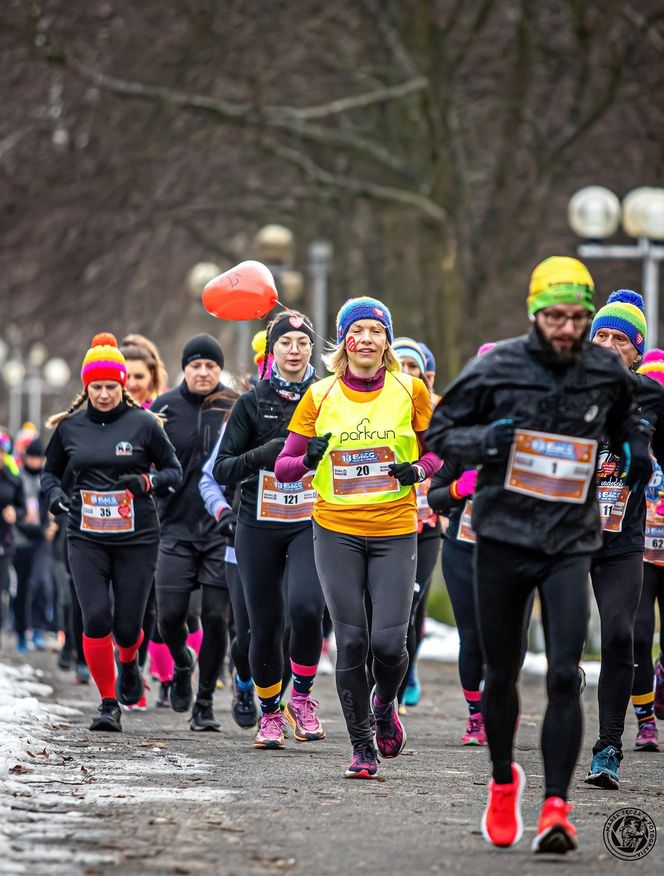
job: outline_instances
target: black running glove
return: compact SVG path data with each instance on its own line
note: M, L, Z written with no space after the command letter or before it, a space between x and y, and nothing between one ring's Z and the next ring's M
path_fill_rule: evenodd
M54 496L51 501L49 508L50 513L55 516L69 513L71 507L69 497L60 489Z
M305 456L303 458L303 463L308 469L312 470L316 468L322 459L327 449L332 433L329 432L322 436L316 436L309 439Z
M504 459L508 456L514 437L515 427L512 419L500 419L490 424L485 437L484 444L484 450L487 456L494 460L500 460Z
M138 474L129 474L123 475L118 478L118 485L129 492L134 496L144 495L152 490L153 485L150 475L143 473Z
M426 479L426 474L423 468L415 464L405 463L395 464L388 465L388 471L391 476L397 479L402 486L410 486Z
M653 470L652 460L650 454L650 436L644 433L637 433L624 443L622 456L623 470L622 474L625 478L626 486L633 487L640 483L644 488L650 480Z
M250 457L250 462L254 468L267 468L272 469L285 443L285 438L274 438L262 445L249 451Z
M235 513L230 508L226 508L221 513L217 519L217 529L222 535L228 538L233 538L236 530L237 520Z

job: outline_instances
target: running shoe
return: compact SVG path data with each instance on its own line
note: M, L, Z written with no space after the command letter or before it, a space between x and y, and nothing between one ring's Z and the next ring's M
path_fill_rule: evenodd
M138 654L136 654L133 660L128 662L117 661L118 671L116 682L116 695L120 704L126 706L132 706L138 703L144 695L144 682L140 668L138 658Z
M157 696L156 705L157 708L171 708L170 699L170 690L172 682L170 681L162 681L160 684L159 691Z
M101 704L98 709L100 715L93 720L89 728L92 731L122 732L121 719L121 710L117 700L109 698L110 699L103 699Z
M572 804L567 804L561 797L547 797L543 804L538 822L536 835L532 842L531 849L537 853L564 854L577 848L576 830L568 818L573 808Z
M378 759L376 750L372 742L357 743L353 747L353 758L351 763L345 772L345 777L352 779L372 779L376 777L378 766Z
M194 704L190 721L190 728L192 731L205 732L219 732L221 727L214 717L212 700L206 700L197 698Z
M371 705L375 720L376 743L380 754L386 759L396 758L404 749L407 739L407 735L398 715L398 707L396 699L386 706L379 706L374 686L371 696Z
M407 685L405 689L403 702L408 707L413 707L419 704L421 697L421 688L416 667L414 667L409 673Z
M233 675L233 696L231 710L233 719L238 726L245 729L251 728L256 725L258 717L256 702L255 703L253 684L251 690L242 690L238 685L237 676Z
M64 671L71 669L73 661L73 654L71 649L67 649L63 648L60 652L58 656L57 663L58 668Z
M482 714L477 714L468 716L466 730L461 739L461 744L465 746L482 746L487 745L487 741Z
M645 721L640 724L634 746L635 751L648 751L659 752L659 747L658 732L655 719Z
M293 728L295 740L299 742L321 740L325 738L326 734L316 714L319 703L309 695L299 695L294 691L284 711L284 716Z
M520 839L523 833L523 822L521 814L521 799L526 782L523 770L517 763L512 763L512 782L508 784L497 784L493 779L489 782L487 804L482 817L481 828L484 839L489 843L501 847L509 847L516 844Z
M139 711L143 712L147 711L148 706L146 694L145 691L137 703L131 705L127 705L121 704L123 710L128 712L135 711ZM150 686L144 678L144 686L145 690L150 690Z
M615 747L609 746L594 755L592 761L590 770L585 780L586 783L609 790L617 790L619 786L618 770L622 756Z
M89 667L84 663L77 663L75 673L75 678L76 684L81 685L85 685L89 684L90 678L90 674Z
M170 690L170 700L173 710L180 713L188 711L191 705L193 697L192 680L192 675L195 664L195 653L192 648L187 648L188 653L190 660L189 666L184 667L174 666L174 672Z
M43 651L46 650L47 645L41 630L33 630L32 637L32 642L33 648L39 651Z
M655 693L654 710L656 718L660 720L664 720L664 666L661 657L655 662Z
M25 654L28 650L28 646L27 641L25 635L18 635L17 637L16 650L18 654Z
M253 747L259 749L281 749L285 748L284 736L282 726L283 717L280 710L276 712L266 713L262 714Z

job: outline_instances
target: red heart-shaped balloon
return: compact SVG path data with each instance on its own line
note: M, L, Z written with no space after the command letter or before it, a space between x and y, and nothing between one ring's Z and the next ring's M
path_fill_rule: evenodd
M272 273L263 263L248 259L211 280L204 288L202 298L203 305L210 314L220 319L233 320L248 320L262 317L268 314L278 302L278 295Z

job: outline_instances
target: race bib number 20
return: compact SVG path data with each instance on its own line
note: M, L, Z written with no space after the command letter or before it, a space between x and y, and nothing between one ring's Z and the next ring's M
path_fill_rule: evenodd
M596 440L520 429L516 429L504 484L504 489L547 501L582 504L586 501L589 487L595 471Z

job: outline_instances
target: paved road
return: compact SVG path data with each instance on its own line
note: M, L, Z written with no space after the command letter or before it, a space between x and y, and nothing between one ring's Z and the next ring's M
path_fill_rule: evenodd
M82 709L84 715L54 724L42 734L45 744L12 773L13 807L2 828L10 843L0 873L56 874L279 874L343 874L520 873L524 874L559 873L600 874L661 868L664 852L664 754L628 754L621 769L621 791L608 793L582 784L596 715L594 688L584 694L588 725L586 746L571 789L581 850L563 859L534 855L529 851L542 789L542 770L537 746L544 681L529 677L523 685L523 709L518 738L518 757L529 779L523 802L526 831L518 848L504 852L485 845L479 830L487 777L487 751L458 747L464 714L454 667L430 662L423 666L424 700L405 720L410 740L402 758L381 765L382 781L364 782L343 780L350 753L331 678L320 679L317 689L329 738L320 743L298 744L291 741L284 752L253 751L250 733L238 729L229 717L229 692L217 693L217 712L223 723L222 734L193 734L184 717L162 709L124 716L124 735L91 734L85 729L95 709L92 690L72 686L69 674L50 670L54 655L32 655L30 661L45 668L57 702ZM601 831L608 816L623 805L646 809L660 829L660 842L644 861L624 864L607 853ZM630 715L628 737L633 739L634 723Z

